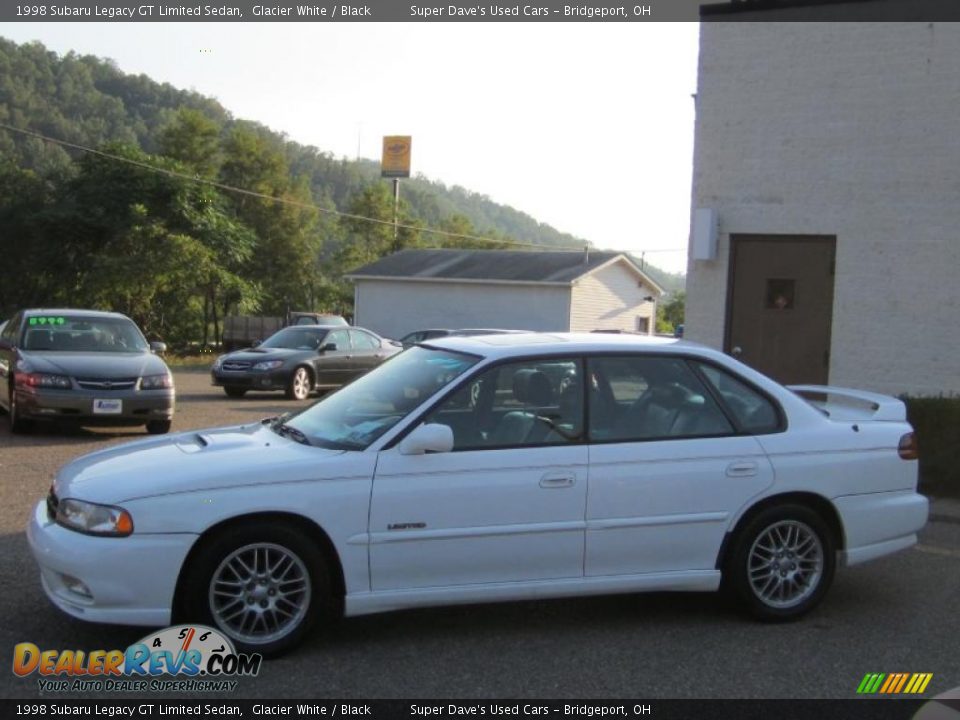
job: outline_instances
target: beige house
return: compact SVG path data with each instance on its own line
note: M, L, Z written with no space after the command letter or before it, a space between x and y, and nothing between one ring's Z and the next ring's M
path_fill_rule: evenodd
M844 22L831 23L775 22L793 10L762 9L742 2L727 9L766 22L729 22L705 17L701 24L693 187L693 224L687 278L686 337L729 352L781 381L830 383L891 393L931 394L960 392L960 291L956 280L960 262L960 152L956 118L960 116L960 23ZM869 11L872 1L844 6L843 12ZM833 7L817 5L822 15Z
M417 330L433 328L455 329L476 328L523 329L537 331L578 331L611 330L652 334L655 329L656 303L664 291L624 254L609 252L526 252L495 250L404 250L353 271L347 277L355 283L354 323L395 339Z

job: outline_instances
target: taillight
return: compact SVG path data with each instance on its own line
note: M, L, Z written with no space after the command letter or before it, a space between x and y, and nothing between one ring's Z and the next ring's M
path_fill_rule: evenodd
M910 432L902 436L899 442L898 449L899 458L906 460L917 460L919 456L919 450L917 440L914 432Z

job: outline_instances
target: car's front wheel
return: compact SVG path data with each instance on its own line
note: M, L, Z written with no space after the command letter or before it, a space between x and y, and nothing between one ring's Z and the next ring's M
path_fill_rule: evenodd
M754 615L767 620L788 620L801 616L819 604L831 584L835 569L835 544L833 536L820 514L803 505L785 504L765 509L750 520L736 536L733 550L725 569L726 583Z
M312 384L310 373L305 367L297 367L294 371L289 380L286 389L286 394L287 398L297 400L303 400L307 398L311 392Z
M218 628L242 650L269 655L283 652L298 644L319 616L326 616L330 611L329 573L322 554L312 542L294 529L277 523L265 522L246 525L214 537L202 547L191 563L182 585L185 596L182 603L187 620L208 623Z

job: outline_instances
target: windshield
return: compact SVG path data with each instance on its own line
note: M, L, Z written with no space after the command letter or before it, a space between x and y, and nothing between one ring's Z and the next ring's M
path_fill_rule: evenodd
M274 348L308 350L318 350L328 330L314 326L295 326L283 329L273 335L261 344L259 348Z
M413 347L395 356L375 369L288 420L286 424L302 432L313 445L332 449L361 450L367 447L401 420L416 409L430 396L459 377L480 360L477 356L421 347Z
M31 316L25 320L25 331L23 341L23 349L28 351L138 353L146 352L150 347L135 324L126 318L77 316L63 315L44 316Z

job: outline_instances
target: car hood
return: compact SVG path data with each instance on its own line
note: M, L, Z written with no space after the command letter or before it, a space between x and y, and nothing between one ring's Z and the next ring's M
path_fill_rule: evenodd
M161 358L151 353L65 352L20 352L21 363L25 363L29 371L61 374L75 377L112 379L117 378L129 378L167 373L169 369Z
M315 351L298 349L276 348L252 348L233 352L223 356L222 361L239 361L260 362L277 359L281 360L296 356L315 354Z
M113 504L140 498L276 482L318 479L342 476L343 463L324 463L346 454L339 450L330 450L301 444L279 435L262 423L186 432L119 445L83 456L64 466L57 475L54 488L59 498L71 497L98 503Z

